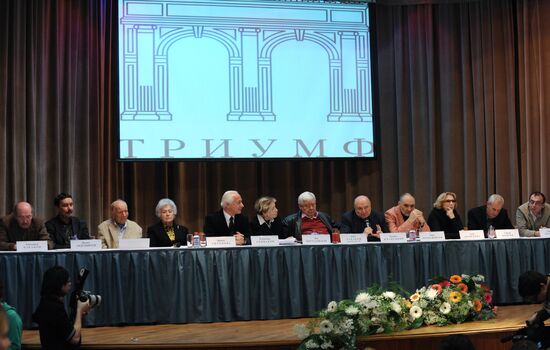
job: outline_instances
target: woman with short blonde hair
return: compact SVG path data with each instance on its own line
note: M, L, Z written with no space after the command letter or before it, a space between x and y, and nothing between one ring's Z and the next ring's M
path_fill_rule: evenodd
M433 204L433 209L428 218L428 224L432 231L444 231L446 239L459 239L459 231L464 229L460 216L456 210L457 204L457 195L453 192L443 192L438 196Z
M278 216L278 210L276 206L276 198L268 196L263 196L256 201L254 207L256 211L256 216L252 218L251 225L251 231L252 235L280 235L282 231L282 222Z

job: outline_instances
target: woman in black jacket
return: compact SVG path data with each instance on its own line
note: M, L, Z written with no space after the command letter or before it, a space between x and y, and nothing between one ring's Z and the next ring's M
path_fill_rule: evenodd
M251 223L251 235L275 235L279 236L282 230L282 223L280 218L278 218L278 210L276 207L276 198L266 196L258 199L254 206L257 215L253 217Z
M186 245L187 243L187 239L188 229L184 226L180 225L175 222L175 218L177 214L177 208L174 202L167 198L163 198L157 204L155 212L160 221L157 223L147 228L147 235L150 239L150 247L166 247Z
M428 225L432 231L444 231L447 239L459 239L459 231L464 229L461 219L456 209L456 194L452 192L442 192L437 198L434 204L433 203L434 208L431 212L428 218Z

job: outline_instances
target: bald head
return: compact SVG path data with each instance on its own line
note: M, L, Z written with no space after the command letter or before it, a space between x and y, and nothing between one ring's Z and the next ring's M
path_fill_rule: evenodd
M124 225L126 222L128 218L129 213L127 203L124 201L119 199L111 203L111 215L113 220L118 224Z
M14 207L13 213L18 224L22 229L26 229L30 228L31 224L32 224L33 212L32 206L27 202L17 202Z
M360 195L355 198L354 203L354 208L356 215L362 219L367 219L370 215L372 210L371 206L371 202L369 198L364 195Z

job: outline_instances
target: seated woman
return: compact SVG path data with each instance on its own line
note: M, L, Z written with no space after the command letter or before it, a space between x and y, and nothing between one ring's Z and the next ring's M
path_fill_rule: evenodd
M150 247L165 247L187 245L187 239L188 229L184 226L175 223L175 218L177 214L177 208L174 202L168 198L164 198L159 201L156 207L155 214L161 220L157 223L147 228L147 235L150 239Z
M282 230L282 223L281 219L277 217L278 211L275 204L276 200L274 197L262 197L257 200L254 206L257 214L251 221L251 235L275 235L279 236Z
M433 203L434 208L429 215L427 223L432 231L444 231L446 239L455 239L459 238L459 231L464 229L460 216L456 210L456 194L452 192L442 192L437 198L434 204Z

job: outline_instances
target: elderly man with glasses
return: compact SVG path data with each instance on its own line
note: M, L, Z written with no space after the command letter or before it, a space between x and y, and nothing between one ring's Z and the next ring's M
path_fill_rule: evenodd
M514 228L508 216L506 209L503 208L504 204L504 198L500 195L496 194L492 194L488 199L485 205L479 207L473 208L468 211L468 229L473 230L483 230L486 234L491 225L494 229L512 229Z
M539 228L546 228L550 227L550 205L545 200L545 195L540 192L532 192L529 197L529 201L519 206L516 212L516 225L519 230L520 236L527 237L540 237Z

